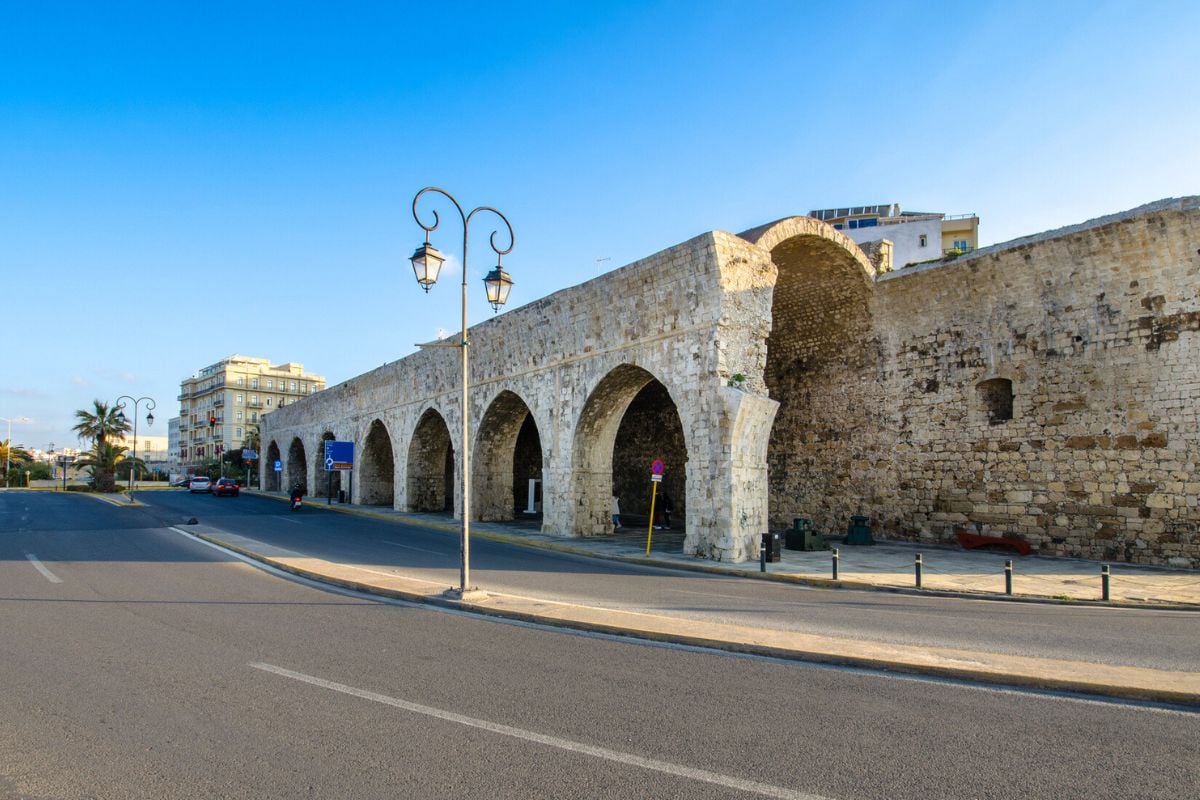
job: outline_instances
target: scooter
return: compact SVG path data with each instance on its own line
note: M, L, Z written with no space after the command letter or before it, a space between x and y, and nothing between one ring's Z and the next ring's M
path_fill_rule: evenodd
M294 512L299 510L302 506L302 496L299 494L293 494L291 497L291 511Z

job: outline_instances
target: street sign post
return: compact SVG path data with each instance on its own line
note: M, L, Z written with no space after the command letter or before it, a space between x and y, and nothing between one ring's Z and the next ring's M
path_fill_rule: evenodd
M347 470L353 469L354 455L354 447L353 442L346 442L330 440L326 440L324 444L324 466L327 473L327 506L332 504L332 479L334 471Z
M645 555L649 557L651 548L652 532L654 524L657 488L665 472L665 463L660 459L655 459L652 463L651 470L652 494Z

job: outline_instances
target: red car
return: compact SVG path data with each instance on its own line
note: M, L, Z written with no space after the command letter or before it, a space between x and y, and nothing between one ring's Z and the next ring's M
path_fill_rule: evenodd
M237 497L239 493L239 487L236 481L230 478L220 478L213 484L212 493L217 496L226 495Z

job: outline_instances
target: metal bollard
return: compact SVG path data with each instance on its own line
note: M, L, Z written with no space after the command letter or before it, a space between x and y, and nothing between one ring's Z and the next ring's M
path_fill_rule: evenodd
M760 537L760 572L766 572L766 546L764 540L763 542Z
M1012 560L1006 560L1005 565L1005 594L1011 596L1013 593L1012 585L1013 575L1013 564Z
M833 548L832 553L832 580L838 580L839 570L839 548Z
M915 557L915 585L917 589L921 589L922 585L922 556L919 552Z
M1101 567L1102 591L1102 600L1106 602L1110 601L1110 566L1104 563Z

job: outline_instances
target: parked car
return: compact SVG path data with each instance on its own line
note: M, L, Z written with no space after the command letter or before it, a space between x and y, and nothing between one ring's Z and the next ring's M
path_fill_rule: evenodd
M197 476L192 478L188 486L190 493L210 493L212 490L212 485L209 478L201 476Z
M224 477L217 480L212 489L212 493L216 496L228 495L235 497L239 495L239 486L236 480Z

